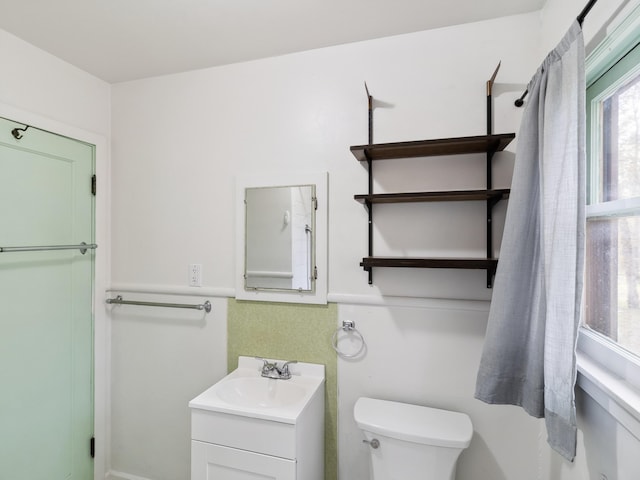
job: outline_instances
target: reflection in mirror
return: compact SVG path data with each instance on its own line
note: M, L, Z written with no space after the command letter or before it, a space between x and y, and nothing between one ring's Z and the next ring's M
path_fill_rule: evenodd
M301 292L313 292L315 287L315 256L314 252L315 214L315 185L297 185L293 186L245 188L245 290L293 290Z

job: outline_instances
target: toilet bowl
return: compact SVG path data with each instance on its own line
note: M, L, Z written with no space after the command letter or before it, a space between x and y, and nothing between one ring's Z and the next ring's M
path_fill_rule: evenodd
M363 397L358 399L354 407L354 418L370 446L371 480L454 480L457 460L461 452L469 445L473 432L471 420L466 414L415 405Z

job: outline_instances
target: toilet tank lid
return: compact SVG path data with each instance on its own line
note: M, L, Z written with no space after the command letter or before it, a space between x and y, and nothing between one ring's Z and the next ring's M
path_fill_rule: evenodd
M454 448L465 448L469 445L473 432L472 422L467 414L409 404L363 397L358 399L354 407L354 419L360 428L367 431L406 441L436 446Z

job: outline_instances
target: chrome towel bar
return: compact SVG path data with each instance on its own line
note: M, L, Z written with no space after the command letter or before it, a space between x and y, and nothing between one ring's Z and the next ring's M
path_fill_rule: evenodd
M95 249L99 246L96 244L87 244L83 241L81 244L75 245L61 245L39 246L6 247L0 247L0 253L18 252L37 251L62 250L79 250L84 255L88 249Z
M154 302L132 301L124 300L122 296L120 294L115 298L110 298L106 300L106 304L127 305L149 306L156 307L179 308L203 310L207 313L211 313L211 305L210 301L206 301L202 304L189 304L167 303Z

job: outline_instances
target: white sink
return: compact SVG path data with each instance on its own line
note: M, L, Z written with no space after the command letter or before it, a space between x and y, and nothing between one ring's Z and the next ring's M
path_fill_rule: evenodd
M276 408L298 403L305 395L306 389L300 385L282 380L259 377L240 377L229 379L221 384L216 392L219 398L225 402L234 405L241 405L246 407L263 408Z
M239 415L288 423L294 423L314 394L320 390L324 383L324 365L297 363L289 365L292 376L288 380L265 378L260 375L263 361L250 357L239 357L238 368L188 403L191 408ZM282 366L283 360L277 360L278 364Z
M289 364L291 378L286 380L265 378L261 376L263 361L248 357L239 357L238 368L189 402L191 409L191 480L202 480L214 478L255 479L324 480L324 390L325 372L324 365L301 363ZM281 367L284 360L267 359L271 363L276 362Z

